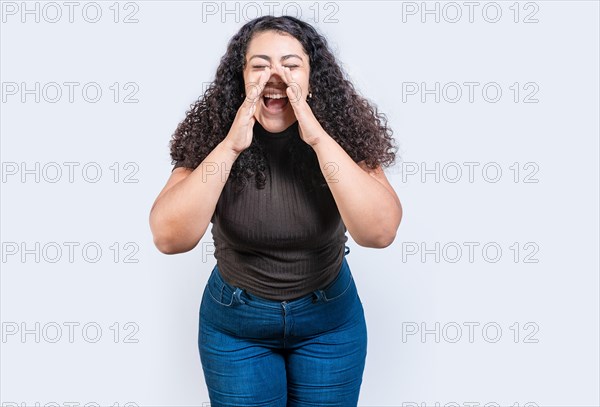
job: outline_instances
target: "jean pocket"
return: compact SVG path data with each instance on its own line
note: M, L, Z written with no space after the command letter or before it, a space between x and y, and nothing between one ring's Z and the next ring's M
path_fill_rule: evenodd
M235 299L234 295L237 289L224 281L220 275L216 264L207 282L207 289L209 296L212 300L212 301L221 306L230 307L235 304Z
M349 291L353 284L353 278L349 267L345 258L344 257L341 268L338 274L334 280L328 286L321 290L322 292L323 300L326 302L330 302L340 298Z

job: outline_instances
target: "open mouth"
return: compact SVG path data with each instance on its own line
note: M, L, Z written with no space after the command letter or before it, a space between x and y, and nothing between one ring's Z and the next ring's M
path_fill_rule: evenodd
M289 101L287 96L279 94L268 94L270 95L265 95L261 98L263 105L268 112L274 114L280 113L284 110L287 105Z

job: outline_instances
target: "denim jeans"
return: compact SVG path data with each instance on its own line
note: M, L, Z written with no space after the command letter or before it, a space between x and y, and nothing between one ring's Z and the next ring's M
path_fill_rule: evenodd
M362 305L346 257L350 249L346 246L342 266L335 280L328 285L300 298L289 301L276 301L259 297L225 282L215 264L205 287L200 307L198 341L200 358L209 395L211 407L232 406L296 407L305 406L334 406L353 407L357 405L367 351L367 329Z

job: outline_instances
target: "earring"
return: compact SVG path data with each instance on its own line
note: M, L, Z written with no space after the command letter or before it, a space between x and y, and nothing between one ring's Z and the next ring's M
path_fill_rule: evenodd
M308 95L308 99L311 99L312 97L312 92L309 92Z

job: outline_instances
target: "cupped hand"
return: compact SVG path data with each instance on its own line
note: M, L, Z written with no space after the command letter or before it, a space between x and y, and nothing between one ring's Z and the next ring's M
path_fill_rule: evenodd
M280 65L275 65L275 70L287 85L286 92L288 99L291 104L299 124L299 128L300 136L304 142L312 146L316 144L325 132L313 113L306 100L307 95L303 94L300 85L296 82L290 69Z
M270 76L270 69L266 68L256 77L254 81L248 82L245 88L246 97L237 112L229 132L224 140L228 145L236 154L240 154L244 150L250 146L253 136L253 128L256 120L254 116L256 109L256 103L259 103L263 90Z

